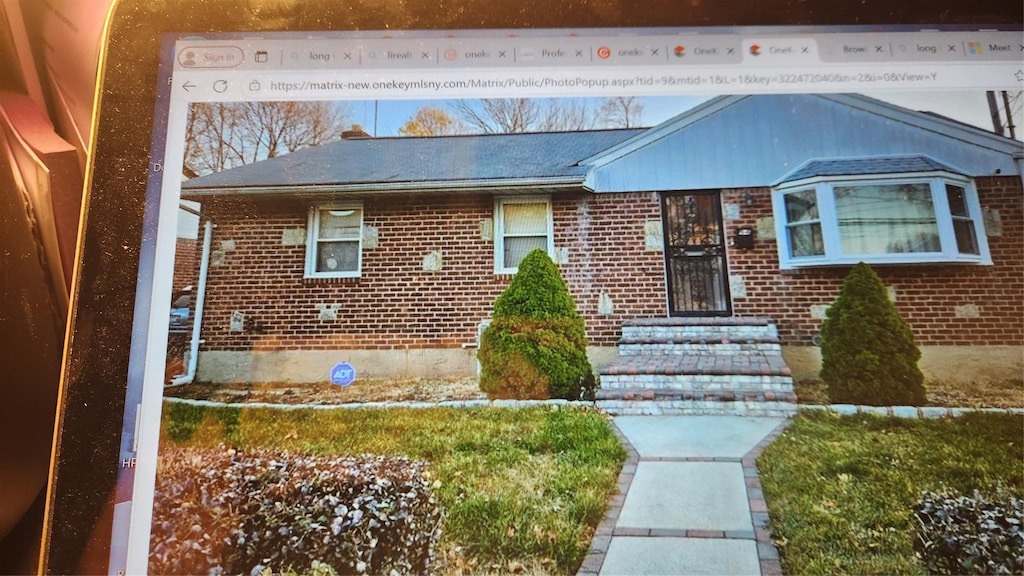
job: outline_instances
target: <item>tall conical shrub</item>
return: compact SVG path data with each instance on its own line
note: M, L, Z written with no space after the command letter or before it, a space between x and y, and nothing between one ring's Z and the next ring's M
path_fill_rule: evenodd
M586 355L587 342L583 318L579 315L571 295L556 266L543 250L534 250L523 259L511 283L495 302L492 322L482 335L478 356L481 366L480 388L492 398L542 399L547 398L579 399L594 389L595 383L591 365Z
M853 267L846 278L837 299L827 311L821 334L822 367L820 373L831 402L880 406L889 405L907 405L918 406L925 403L924 377L918 366L920 353L911 330L889 299L883 282L868 265L862 262Z

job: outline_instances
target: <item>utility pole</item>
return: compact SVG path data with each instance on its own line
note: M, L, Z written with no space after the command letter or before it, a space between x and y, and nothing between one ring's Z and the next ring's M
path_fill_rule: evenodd
M1004 131L998 104L997 103L996 96L994 91L987 91L986 93L991 117L993 124L994 131L1001 136L1004 135Z
M1008 92L1004 90L1002 93L1004 108L1003 107L1006 117L1009 134L1010 139L1016 139L1015 130L1015 126L1013 122L1013 117L1008 96Z

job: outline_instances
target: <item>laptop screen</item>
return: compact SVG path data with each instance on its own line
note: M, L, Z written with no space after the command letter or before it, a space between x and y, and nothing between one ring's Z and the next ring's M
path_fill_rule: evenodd
M862 261L892 270L991 270L1000 268L1002 188L1021 185L1021 32L959 28L795 28L621 29L241 34L165 38L134 325L110 561L110 573L309 571L324 563L340 574L360 566L278 556L280 543L297 550L303 538L337 538L358 526L348 508L296 525L266 523L249 533L243 492L269 470L298 465L281 454L345 455L323 444L305 444L273 428L280 413L299 419L332 410L483 406L502 394L482 389L480 346L500 296L530 256L539 252L555 264L582 319L595 383L571 399L615 413L626 410L614 369L625 324L654 318L773 318L782 345L811 348L842 269ZM781 383L757 398L782 415L794 405ZM920 339L940 341L941 320L914 318ZM493 551L467 551L484 566ZM266 496L265 506L293 506Z

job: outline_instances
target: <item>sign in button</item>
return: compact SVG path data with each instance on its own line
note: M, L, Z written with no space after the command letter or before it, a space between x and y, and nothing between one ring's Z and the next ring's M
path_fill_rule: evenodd
M226 68L233 68L239 66L244 60L244 54L241 48L233 46L204 46L202 47L185 47L178 54L177 60L180 66L187 68L205 68L209 69Z

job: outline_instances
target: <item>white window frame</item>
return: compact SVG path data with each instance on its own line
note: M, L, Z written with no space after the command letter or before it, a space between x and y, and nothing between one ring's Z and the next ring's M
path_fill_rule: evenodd
M363 246L364 209L362 203L335 203L315 205L310 207L308 217L306 251L305 278L356 278L361 277ZM320 213L329 210L359 210L359 232L358 239L357 268L353 271L321 272L316 270L318 250Z
M775 216L776 236L780 267L784 270L818 266L851 265L862 261L871 264L902 264L953 263L988 265L992 264L984 226L984 218L975 186L969 178L945 172L808 178L776 187L772 192L773 211ZM834 187L853 185L891 185L925 183L929 185L940 239L941 251L928 253L848 254L843 253L834 197ZM792 257L788 228L787 213L784 199L787 194L814 189L816 194L824 251L822 255ZM946 193L946 182L963 188L970 218L974 225L979 254L964 254L959 252L955 235L952 216Z
M493 232L494 238L493 242L494 248L494 268L495 274L514 274L518 271L518 267L504 267L504 241L505 237L504 226L504 205L509 204L545 203L547 214L546 222L547 234L546 246L548 254L553 260L555 256L554 240L553 210L550 196L544 195L531 195L527 196L499 196L495 198Z

